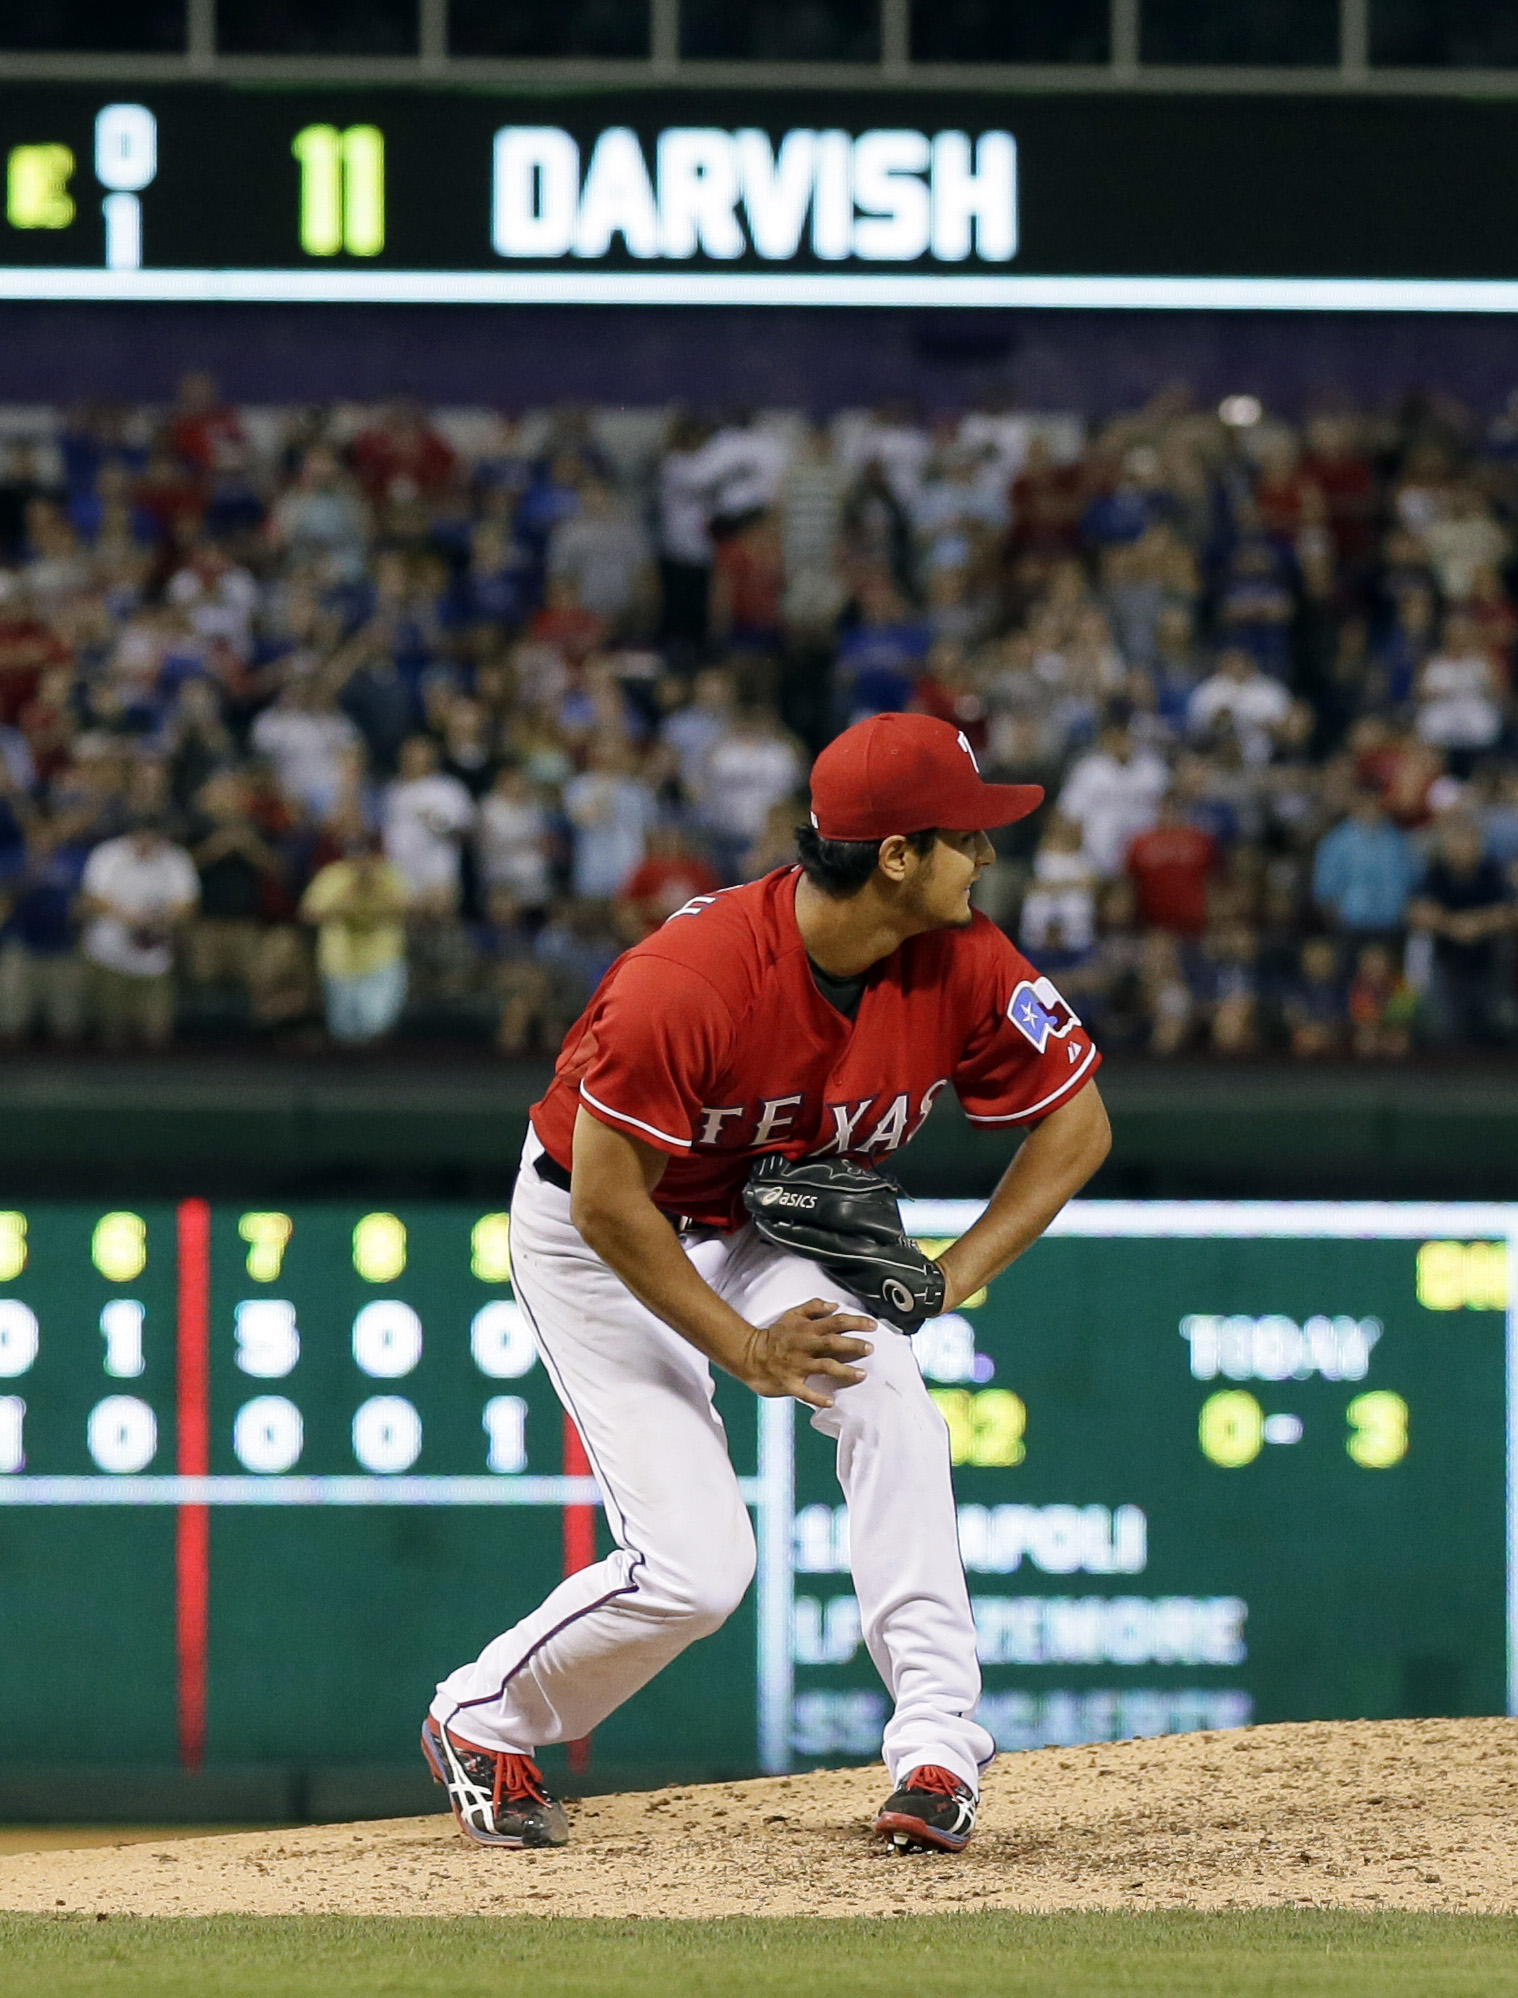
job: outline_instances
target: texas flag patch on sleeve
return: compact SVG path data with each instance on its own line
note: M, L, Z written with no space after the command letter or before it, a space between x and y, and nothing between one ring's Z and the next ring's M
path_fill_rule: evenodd
M1082 1023L1048 978L1041 976L1032 981L1024 980L1016 986L1007 1009L1007 1018L1040 1055L1052 1039L1062 1039Z

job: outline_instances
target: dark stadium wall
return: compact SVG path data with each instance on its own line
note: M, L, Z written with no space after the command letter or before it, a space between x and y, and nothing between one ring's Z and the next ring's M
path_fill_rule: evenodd
M211 367L234 399L252 402L369 399L404 390L433 401L513 407L570 399L612 403L692 402L839 408L907 395L932 408L1006 394L1025 407L1101 412L1132 407L1169 383L1185 382L1204 400L1248 390L1287 414L1339 399L1379 405L1422 387L1456 395L1481 412L1501 406L1518 380L1518 340L1503 316L856 311L777 309L362 307L10 304L0 307L0 400L65 403L80 398L167 399L185 368Z

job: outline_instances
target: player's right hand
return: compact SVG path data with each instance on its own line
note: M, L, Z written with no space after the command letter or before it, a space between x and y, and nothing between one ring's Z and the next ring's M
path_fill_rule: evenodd
M874 1329L873 1319L844 1311L835 1302L813 1299L784 1313L768 1327L752 1327L739 1377L759 1396L774 1398L789 1396L820 1410L833 1406L833 1396L814 1385L817 1376L825 1376L845 1386L861 1382L865 1374L849 1362L867 1357L874 1350L870 1342L848 1335Z

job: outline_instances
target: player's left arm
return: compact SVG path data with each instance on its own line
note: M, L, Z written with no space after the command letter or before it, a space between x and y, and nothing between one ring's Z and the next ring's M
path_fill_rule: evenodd
M1112 1140L1109 1120L1095 1081L1087 1081L1076 1094L1036 1124L1009 1166L980 1219L939 1257L947 1288L943 1310L952 1310L999 1274L1036 1241L1063 1207L1087 1182L1108 1156Z

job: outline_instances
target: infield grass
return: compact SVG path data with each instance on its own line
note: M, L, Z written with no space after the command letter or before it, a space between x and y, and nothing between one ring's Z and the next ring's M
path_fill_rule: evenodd
M0 1992L10 1998L510 1998L900 1998L1402 1998L1518 1998L1518 1918L1295 1911L1233 1914L1078 1914L1037 1917L998 1913L871 1919L582 1920L563 1918L157 1918L0 1915Z

